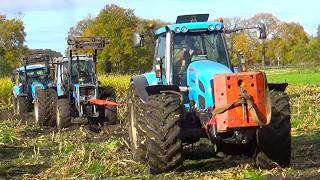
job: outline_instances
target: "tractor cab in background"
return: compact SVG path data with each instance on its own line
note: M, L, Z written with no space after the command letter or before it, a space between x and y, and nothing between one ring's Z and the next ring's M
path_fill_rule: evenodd
M98 51L104 48L107 43L107 39L100 37L69 37L68 42L69 56L58 59L55 71L55 76L54 80L56 89L57 101L56 108L54 113L56 117L56 124L59 129L65 128L71 124L72 118L79 117L86 118L90 123L93 122L113 124L117 123L117 112L116 95L114 89L109 86L101 86L98 80L96 71L97 55Z
M20 115L29 112L33 109L32 105L35 101L36 97L36 90L40 88L40 89L44 89L51 85L52 82L49 77L50 72L49 71L50 67L51 59L48 54L35 54L28 56L24 57L21 61L21 66L14 71L12 75L12 81L14 85L13 90L13 94L14 112L16 115Z

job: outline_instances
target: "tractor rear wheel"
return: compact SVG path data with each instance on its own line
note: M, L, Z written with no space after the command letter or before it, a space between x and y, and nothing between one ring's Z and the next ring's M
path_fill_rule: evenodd
M145 162L143 163L147 162L146 155L146 137L144 127L145 129L146 124L144 120L144 115L143 110L145 105L144 105L138 97L136 97L133 91L132 86L130 86L128 97L127 108L128 106L128 115L129 133L130 147L133 158L136 161Z
M70 103L68 98L57 99L56 114L56 121L57 129L60 130L69 126L70 126L71 122L71 111Z
M146 133L148 138L147 147L147 156L151 174L157 174L172 170L179 166L183 163L182 154L182 142L180 138L180 123L182 110L181 107L181 101L179 95L175 94L167 93L161 93L163 94L152 95L148 97L147 104L146 119L147 125L147 129Z
M117 116L117 106L109 106L109 105L105 107L101 107L99 111L100 115L100 121L105 122L112 125L120 123L119 122ZM106 100L116 102L116 95L114 90L111 86L107 86L105 87L101 87L100 98Z
M47 121L50 119L49 107L48 105L49 102L47 94L47 90L41 89L42 88L37 88L36 92L36 96L34 104L34 108L35 118L36 124L41 127L45 126Z
M277 166L286 167L290 165L291 151L291 129L290 118L291 114L290 111L289 98L287 94L283 92L271 91L270 94L272 105L272 115L270 124L264 127L260 128L257 132L257 152L255 160L258 167L266 169L269 169Z

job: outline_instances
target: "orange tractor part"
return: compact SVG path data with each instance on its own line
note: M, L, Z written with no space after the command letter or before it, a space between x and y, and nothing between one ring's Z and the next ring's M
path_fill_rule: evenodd
M213 116L210 122L216 124L218 132L225 132L229 129L250 127L257 126L265 125L270 122L271 114L271 106L268 88L267 87L267 83L265 75L263 72L240 72L242 73L222 74L215 75L214 80L214 89L215 109L213 112Z

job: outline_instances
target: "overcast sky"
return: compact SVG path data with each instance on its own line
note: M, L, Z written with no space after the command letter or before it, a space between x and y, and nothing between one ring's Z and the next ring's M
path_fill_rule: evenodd
M314 0L230 0L226 1L218 0L162 0L158 1L148 0L0 0L0 14L3 14L10 18L20 16L25 24L25 30L27 34L26 43L29 48L49 48L63 53L66 46L66 39L69 28L75 25L80 20L90 14L95 17L106 4L116 4L122 7L134 9L135 14L140 17L148 19L160 19L165 21L174 22L177 16L182 14L207 13L211 14L211 19L219 17L233 17L237 16L247 18L262 12L270 12L282 21L294 21L304 26L306 32L310 35L316 34L318 24L320 24L320 0Z

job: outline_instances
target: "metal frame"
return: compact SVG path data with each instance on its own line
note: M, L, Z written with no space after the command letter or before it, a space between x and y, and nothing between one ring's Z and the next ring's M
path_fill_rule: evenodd
M81 117L83 116L83 107L81 106L80 97L80 84L79 86L79 90L77 95L79 99L75 99L75 102L73 102L73 98L72 81L72 77L71 79L72 71L73 55L74 53L76 57L77 69L78 67L77 75L78 81L80 78L80 73L79 69L80 67L79 65L80 61L78 53L81 52L87 51L91 51L92 53L93 61L94 65L93 67L93 71L95 75L96 76L96 72L97 52L98 50L102 50L109 41L102 37L68 37L68 38L67 42L69 51L68 72L68 77L69 75L68 82L68 86L66 90L69 98L70 102L77 104L78 104L79 108L78 110L80 118ZM98 97L98 85L97 78L95 77L94 81L95 93L95 99L99 98ZM97 108L95 104L93 107L93 114L96 115L97 113Z

